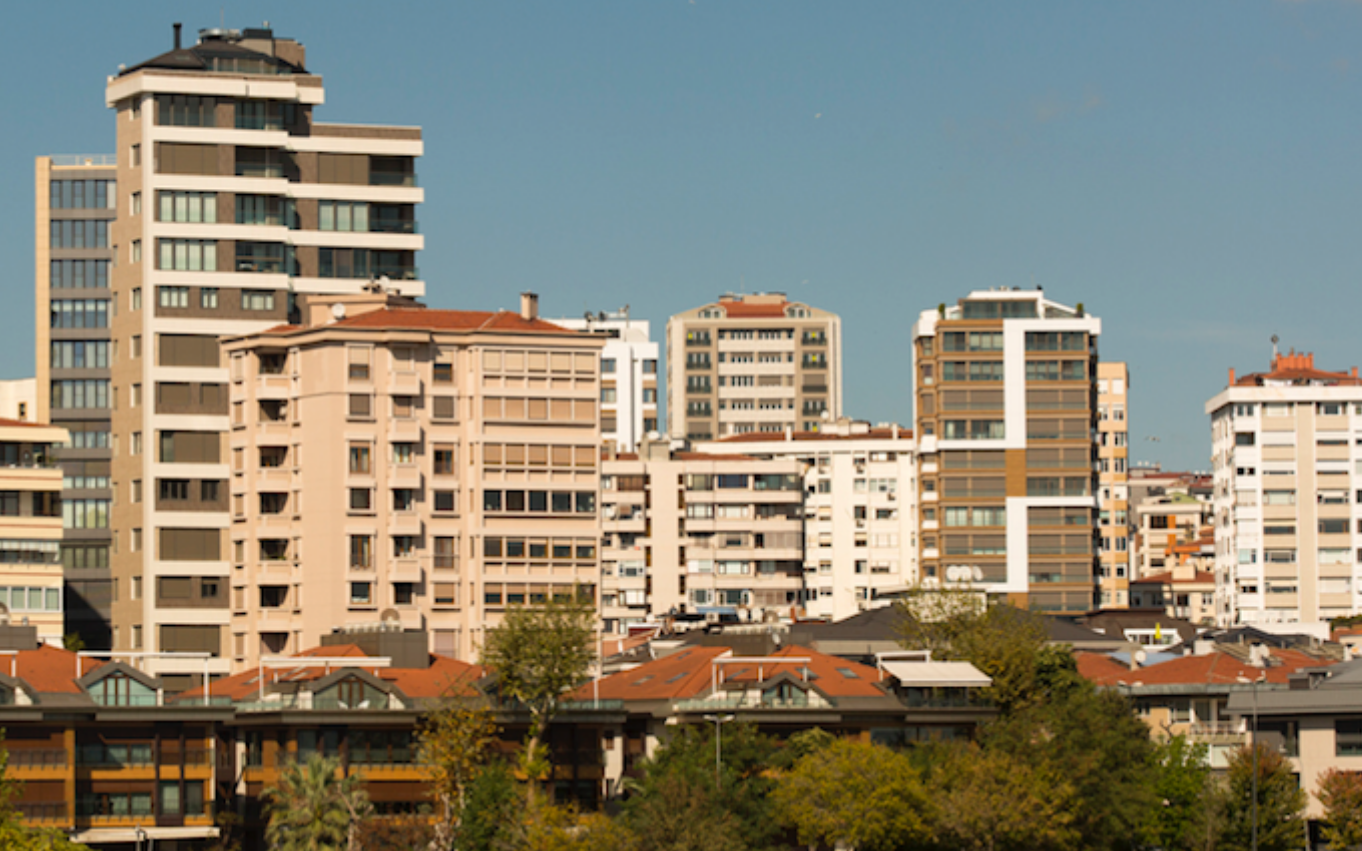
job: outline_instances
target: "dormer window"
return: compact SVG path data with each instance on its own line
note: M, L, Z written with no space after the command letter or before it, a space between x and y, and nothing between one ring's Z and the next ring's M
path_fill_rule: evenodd
M89 687L88 691L95 702L104 706L132 707L155 706L157 701L156 690L123 672L114 672Z

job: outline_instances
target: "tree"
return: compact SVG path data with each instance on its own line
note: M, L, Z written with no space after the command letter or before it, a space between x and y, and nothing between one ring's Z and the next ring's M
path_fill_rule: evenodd
M554 600L541 605L510 608L501 625L489 632L482 650L481 664L491 669L501 698L520 702L530 713L530 723L522 756L522 768L531 780L547 779L550 768L547 750L543 741L548 725L558 710L562 697L586 678L595 656L592 646L595 620L593 607L579 600Z
M1331 769L1319 776L1317 796L1324 810L1325 823L1322 827L1322 836L1331 849L1346 849L1362 845L1362 772Z
M772 739L759 733L753 724L739 722L724 726L722 745L722 761L716 785L715 741L712 725L679 727L654 755L642 763L642 776L622 810L623 821L645 849L737 851L771 846L778 829L770 794L775 783L769 772L779 747Z
M800 841L810 845L848 845L862 851L891 851L923 841L927 835L929 803L916 769L907 757L882 745L842 739L804 756L776 787L773 800L785 823L795 826Z
M74 842L59 830L31 828L24 825L22 816L14 804L24 790L22 782L14 780L7 775L9 755L7 749L0 745L0 847L9 851L91 851L87 846ZM0 742L5 732L0 729Z
M1181 848L1190 851L1206 847L1208 834L1214 834L1214 802L1210 768L1207 761L1207 746L1191 744L1184 736L1176 736L1156 746L1156 777L1153 788L1154 802L1149 808L1145 836L1150 845L1170 851Z
M1046 766L1038 766L1003 749L987 750L972 742L941 748L930 774L927 789L938 810L932 828L933 846L954 851L1021 851L1025 849L1066 849L1078 847L1073 812L1080 804L1072 786Z
M310 754L305 765L294 762L281 769L277 783L264 791L267 841L270 848L279 851L329 851L343 847L357 851L359 822L372 810L367 795L361 787L362 781L358 775L338 776L341 767L338 759L325 757L315 752Z
M986 692L1002 714L1009 714L1043 699L1046 688L1057 685L1067 687L1078 679L1071 653L1061 648L1047 648L1048 635L1043 616L1002 603L987 603L977 591L918 588L910 592L901 604L900 641L906 649L929 649L936 659L969 661L992 679L992 685Z
M504 761L494 760L482 767L465 788L464 803L459 826L459 851L498 851L511 843L507 838L509 827L522 810L522 799L518 792L515 779L509 767Z
M1320 832L1329 847L1342 849L1362 846L1362 772L1352 771L1340 771L1335 767L1320 775L1320 805L1324 807L1324 825Z
M430 788L437 805L437 817L432 849L453 849L466 807L466 790L486 760L489 750L495 741L498 728L488 707L471 699L451 696L425 717L418 732L420 760L430 771Z
M1305 829L1303 813L1307 795L1299 788L1288 761L1276 750L1259 742L1257 749L1257 842L1260 851L1286 851L1302 847ZM1225 815L1225 823L1221 836L1223 846L1231 848L1250 848L1254 816L1252 791L1254 773L1253 749L1245 746L1233 754L1227 768L1227 780L1222 799Z

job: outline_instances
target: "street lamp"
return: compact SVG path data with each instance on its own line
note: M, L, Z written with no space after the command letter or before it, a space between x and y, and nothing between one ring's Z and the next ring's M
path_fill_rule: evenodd
M148 840L148 835L144 829L139 825L134 825L134 834L137 845L137 851L142 851L144 841Z
M736 716L734 714L720 715L717 714L711 715L706 714L703 719L715 723L716 733L716 754L715 769L716 791L721 790L721 731L722 725L734 720Z

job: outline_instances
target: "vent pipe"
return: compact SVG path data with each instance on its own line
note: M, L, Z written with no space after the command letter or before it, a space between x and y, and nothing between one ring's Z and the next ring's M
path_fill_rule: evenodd
M181 41L182 23L177 22L173 24L174 39L173 37L173 46L175 50L181 50Z

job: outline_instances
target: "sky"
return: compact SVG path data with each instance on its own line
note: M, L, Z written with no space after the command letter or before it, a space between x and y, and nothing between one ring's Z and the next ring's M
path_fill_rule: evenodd
M171 48L172 25L250 27L269 21L278 36L300 39L327 88L321 121L421 125L426 146L417 170L427 201L417 212L427 245L418 260L431 306L515 310L519 291L536 290L547 316L630 307L661 342L667 317L732 292L779 291L843 317L845 413L864 420L912 423L909 334L918 313L986 287L1043 287L1050 297L1102 317L1101 358L1131 365L1131 455L1175 469L1210 469L1209 426L1203 404L1224 387L1231 366L1241 374L1268 369L1274 333L1284 349L1314 351L1319 368L1341 370L1362 362L1358 291L1362 65L1362 4L1353 0L1269 0L985 3L656 0L553 2L147 2L117 3L20 3L7 11L8 46L0 55L6 130L0 142L0 256L12 257L0 334L0 378L32 375L33 157L44 154L110 152L115 127L102 99L106 76Z

